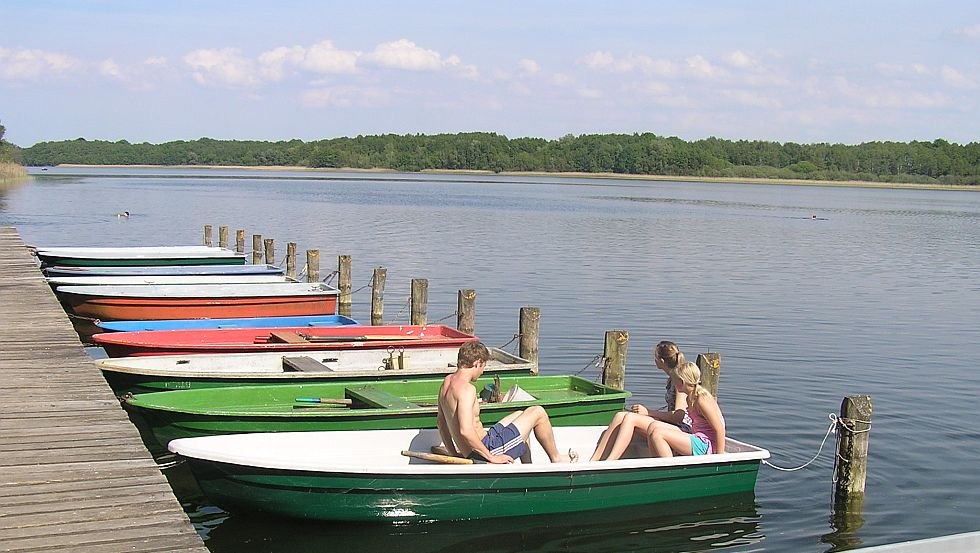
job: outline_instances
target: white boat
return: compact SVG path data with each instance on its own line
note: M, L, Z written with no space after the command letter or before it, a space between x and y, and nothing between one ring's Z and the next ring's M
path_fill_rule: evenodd
M531 439L531 464L459 464L460 458L440 458L447 463L420 459L402 452L415 452L425 456L441 442L437 429L367 430L236 434L177 439L169 442L168 449L186 459L203 492L217 505L229 511L256 511L308 519L356 521L413 521L452 520L567 513L636 506L753 491L761 461L769 457L767 450L728 438L724 454L651 458L644 447L630 449L629 457L615 461L587 462L605 426L554 427L559 452L576 451L581 462L551 463L535 439Z
M185 284L204 285L254 283L290 282L283 274L242 274L240 275L167 275L145 276L76 276L48 277L47 282L52 286L96 286L119 285L156 285Z
M239 264L245 264L245 254L235 252L226 248L203 246L154 246L152 247L40 247L33 250L43 267L52 266L68 266L185 265Z

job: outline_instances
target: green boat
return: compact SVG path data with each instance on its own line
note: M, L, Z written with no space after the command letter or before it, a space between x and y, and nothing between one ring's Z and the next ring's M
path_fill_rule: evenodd
M437 397L443 378L389 380L370 382L340 382L259 386L243 386L148 393L124 398L124 404L141 414L156 441L162 445L179 438L233 433L437 428ZM526 392L529 399L484 404L481 408L481 419L485 425L491 425L513 411L536 405L544 406L555 426L590 425L607 425L617 411L623 410L630 393L594 383L576 376L558 375L554 376L500 376L500 389L505 392L516 390ZM495 383L494 377L485 376L476 382L477 389L486 392Z
M655 504L754 491L760 462L770 456L767 450L728 438L724 454L650 459L643 446L630 449L628 458L612 461L551 464L535 440L531 439L531 464L440 464L407 456L402 452L426 452L440 443L437 430L403 430L223 435L172 441L168 449L186 459L203 492L219 507L234 512L254 511L297 518L338 521L424 521L474 519L581 512ZM591 454L605 426L555 427L555 440L560 450L573 449L584 459Z

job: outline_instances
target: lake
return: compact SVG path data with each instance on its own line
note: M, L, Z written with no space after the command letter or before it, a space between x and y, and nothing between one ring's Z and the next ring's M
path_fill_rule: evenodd
M320 249L321 276L333 271L337 254L353 256L354 318L370 320L370 282L374 267L387 267L385 322L407 322L411 278L429 279L428 321L454 325L457 289L477 290L476 333L488 344L512 350L521 306L541 308L540 359L542 374L576 373L598 379L593 359L602 353L604 331L624 328L630 335L626 385L636 400L655 408L662 405L664 377L652 364L651 347L662 338L676 341L690 358L707 351L721 352L719 399L732 437L768 448L777 467L798 467L814 456L844 396L871 394L874 410L863 512L834 517L832 497L834 435L811 465L793 473L762 466L755 494L716 501L516 521L392 526L317 524L228 515L205 500L181 465L166 471L180 499L212 551L292 551L333 546L341 550L476 551L829 551L979 530L980 478L974 472L980 447L980 372L980 194L969 192L540 177L171 169L50 168L26 183L0 189L0 224L15 226L28 245L200 245L204 225L245 232L276 239L277 260L282 261L288 241L297 242L302 265L304 249Z

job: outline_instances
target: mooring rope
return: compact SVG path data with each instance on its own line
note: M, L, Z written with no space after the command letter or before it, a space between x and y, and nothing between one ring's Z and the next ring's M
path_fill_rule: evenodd
M816 454L808 461L800 466L792 468L786 468L777 466L766 460L762 460L763 464L780 471L791 472L803 469L812 463L819 457L826 442L831 433L834 433L837 428L852 434L870 432L871 420L855 420L842 418L832 412L828 415L831 422ZM861 430L855 430L855 423L862 423L867 424L868 428ZM838 460L847 460L840 457L840 454L835 452L835 467Z

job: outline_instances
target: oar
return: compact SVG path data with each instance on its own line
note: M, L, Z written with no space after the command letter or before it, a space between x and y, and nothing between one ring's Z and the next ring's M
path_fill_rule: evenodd
M421 337L404 335L370 335L348 336L319 336L303 334L298 334L307 341L312 342L338 342L361 341L393 341L416 340L421 340Z
M404 456L446 464L473 464L477 461L469 458L457 457L448 455L444 455L406 450L402 450L401 453Z
M352 399L346 398L332 398L310 397L297 397L294 401L298 403L320 404L341 405L352 405Z

